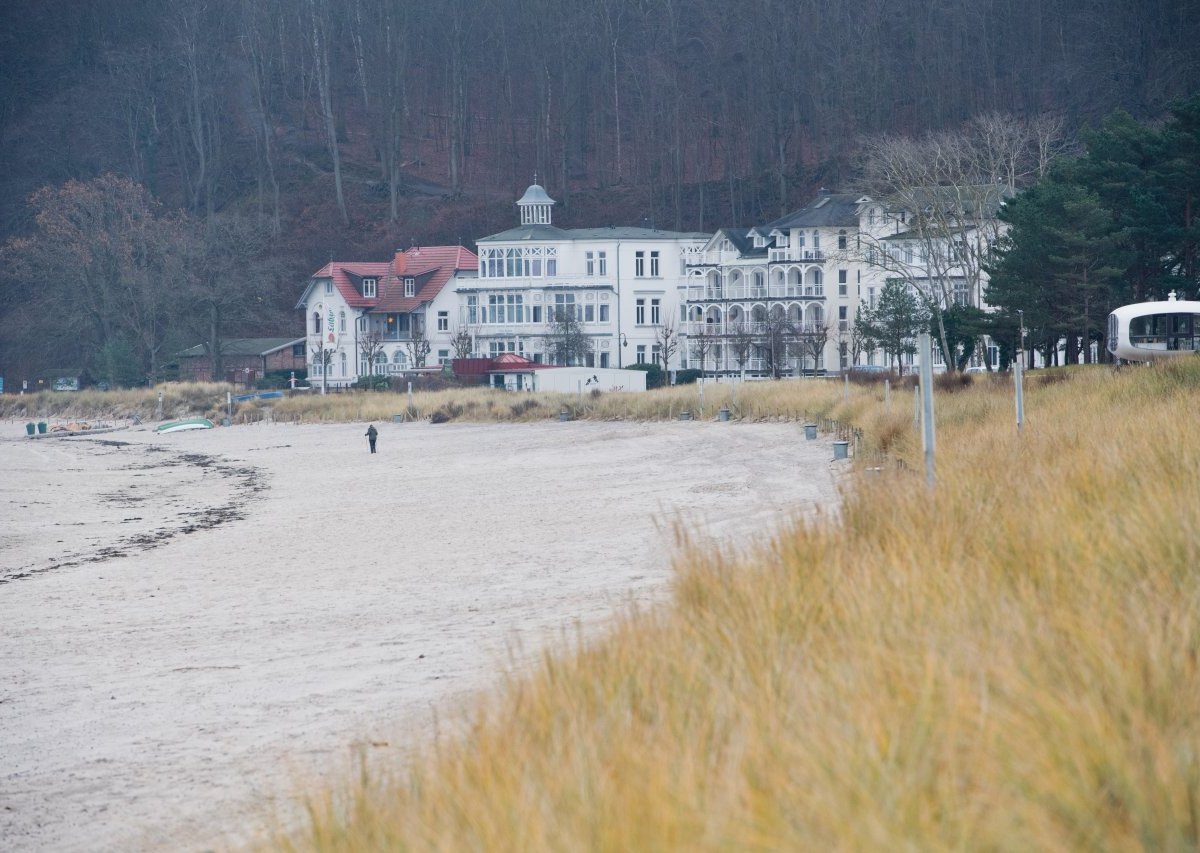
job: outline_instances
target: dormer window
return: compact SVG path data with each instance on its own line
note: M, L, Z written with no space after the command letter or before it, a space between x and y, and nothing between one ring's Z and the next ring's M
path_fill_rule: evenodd
M377 295L377 279L373 278L362 278L362 295L366 298L375 298Z
M413 297L415 294L415 279L410 277L403 280L404 292L404 297Z

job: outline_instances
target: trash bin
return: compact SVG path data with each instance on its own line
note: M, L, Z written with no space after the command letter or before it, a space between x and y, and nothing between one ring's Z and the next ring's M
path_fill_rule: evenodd
M690 411L685 410L681 412L679 416L679 420L684 421L692 421L692 415Z
M560 411L559 416L559 422L565 422L570 420L570 414L567 408L563 407Z
M808 440L813 440L817 438L817 425L812 423L808 423L804 425L805 437Z
M719 411L719 421L726 422L730 420L730 410L726 407L722 407Z
M32 422L28 422L26 425L27 434L32 437L35 433L35 424Z
M836 460L848 458L848 441L836 441L833 443L834 453L834 459Z
M37 432L40 434L45 434L47 431L47 423L43 421L37 423Z

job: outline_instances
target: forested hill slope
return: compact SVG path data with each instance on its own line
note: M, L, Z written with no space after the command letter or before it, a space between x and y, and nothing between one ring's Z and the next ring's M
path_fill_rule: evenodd
M28 195L40 187L111 172L142 184L165 205L201 218L237 208L270 222L286 279L302 276L331 256L381 256L414 242L470 241L512 223L512 201L535 175L560 202L555 220L564 224L653 223L660 227L707 230L768 219L802 202L817 185L843 183L858 134L949 127L979 113L1056 114L1078 128L1117 108L1155 119L1170 100L1200 88L1200 19L1193 0L959 0L953 4L915 0L717 2L710 0L211 0L27 0L0 5L0 242L29 229Z

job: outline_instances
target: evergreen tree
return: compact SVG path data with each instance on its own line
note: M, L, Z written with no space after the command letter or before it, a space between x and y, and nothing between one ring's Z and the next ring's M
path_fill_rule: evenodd
M1007 206L1001 217L1012 227L996 247L986 299L992 305L1010 312L1023 311L1032 340L1043 342L1049 356L1060 339L1067 339L1067 360L1074 360L1076 353L1090 341L1103 341L1107 312L1130 296L1123 286L1129 256L1123 249L1126 238L1096 193L1071 181L1068 168L1027 191Z
M874 308L860 307L858 323L862 326L865 337L874 341L883 349L890 362L895 361L898 374L904 372L901 357L905 354L915 354L917 350L915 338L929 324L931 317L929 310L906 283L897 279L889 279L884 286Z

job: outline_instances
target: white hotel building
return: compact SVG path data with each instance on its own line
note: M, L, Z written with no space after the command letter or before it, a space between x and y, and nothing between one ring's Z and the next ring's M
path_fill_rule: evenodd
M884 365L882 351L854 352L851 342L855 317L860 303L872 307L889 278L929 291L935 268L952 292L946 302L983 307L982 291L987 276L950 261L932 262L926 255L954 251L952 243L970 242L978 256L988 236L996 232L995 205L980 215L963 213L952 237L931 240L916 233L911 212L890 207L865 195L821 191L809 204L767 225L746 229L723 229L712 235L699 253L689 256L684 294L683 353L686 367L702 368L710 375L791 375L834 373L859 365ZM766 350L773 336L779 343L773 360ZM998 349L988 345L987 356L998 365ZM934 369L943 369L940 351L935 348ZM905 357L905 370L914 364L912 357ZM819 343L805 347L806 337Z
M520 211L520 226L478 240L478 276L457 282L459 322L474 335L474 353L484 357L513 351L537 361L545 360L544 339L557 309L572 310L592 344L585 366L621 368L637 363L661 362L658 339L664 324L679 328L680 296L688 263L699 253L711 235L632 227L562 229L552 224L553 201L539 184L531 185L517 204ZM680 355L676 354L666 368L678 368Z

